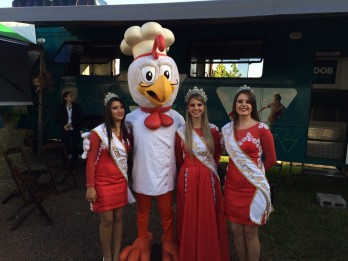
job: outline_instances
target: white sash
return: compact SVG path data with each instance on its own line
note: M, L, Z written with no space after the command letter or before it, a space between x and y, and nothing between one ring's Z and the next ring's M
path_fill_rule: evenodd
M128 184L128 174L127 155L127 151L125 146L112 132L112 139L110 143L111 148L110 153L111 151L111 156L115 164L122 174L127 181ZM92 130L93 131L97 134L103 143L106 149L108 149L108 139L105 124L101 124ZM127 185L128 200L129 204L135 202L134 195L133 197L132 193Z
M246 179L257 188L252 201L249 214L251 221L257 224L261 224L264 216L268 220L270 213L274 210L271 203L270 192L270 187L266 179L264 167L261 168L255 164L255 162L246 155L241 149L235 140L233 122L227 124L222 128L222 132L225 144L226 149L230 157L235 165Z
M205 143L202 139L197 133L197 132L193 130L193 138L192 136L193 141L192 148L194 156L204 165L210 169L216 176L220 181L219 176L217 172L217 168L216 163L214 158L209 151ZM182 126L178 128L177 132L183 141L185 141L185 126Z

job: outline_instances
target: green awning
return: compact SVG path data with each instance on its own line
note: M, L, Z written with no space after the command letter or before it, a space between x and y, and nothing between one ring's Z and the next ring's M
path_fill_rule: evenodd
M0 106L13 105L32 105L31 82L30 72L29 45L32 44L36 44L35 25L13 22L0 22L0 55L1 59L0 68Z
M28 43L31 43L36 44L36 38L35 25L23 23L15 22L0 22L0 36L20 41Z

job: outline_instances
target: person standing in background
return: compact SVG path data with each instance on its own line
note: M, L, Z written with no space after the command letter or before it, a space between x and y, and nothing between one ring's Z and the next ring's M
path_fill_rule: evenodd
M79 153L78 146L80 139L80 127L82 115L81 111L80 106L74 103L74 94L70 91L65 91L62 96L63 100L61 105L58 109L57 114L58 112L58 122L60 126L61 139L63 143L71 161L71 165L75 171L77 170L78 160L78 155Z

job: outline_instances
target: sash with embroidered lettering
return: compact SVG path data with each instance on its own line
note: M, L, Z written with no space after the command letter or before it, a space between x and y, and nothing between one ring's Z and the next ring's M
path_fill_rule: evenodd
M233 121L227 124L222 128L222 132L225 145L225 147L231 159L235 165L246 179L252 184L256 187L256 192L251 203L249 216L250 216L251 221L257 224L261 224L264 217L268 220L270 213L274 210L271 203L270 192L270 187L265 176L265 172L263 164L261 168L251 159L242 150L237 143L234 134Z
M209 151L205 143L195 130L193 130L193 142L192 146L193 154L200 162L211 170L216 176L219 180L219 176L217 172L217 167L214 158ZM180 137L184 142L185 140L185 126L182 126L178 128L177 132Z
M110 153L111 151L111 156L115 164L122 174L127 181L128 184L128 174L127 155L127 151L125 146L112 132L112 139L110 143L111 148ZM101 124L92 130L93 131L97 134L103 143L106 149L108 149L108 139L105 124ZM133 195L128 186L127 185L128 203L132 203L136 201Z

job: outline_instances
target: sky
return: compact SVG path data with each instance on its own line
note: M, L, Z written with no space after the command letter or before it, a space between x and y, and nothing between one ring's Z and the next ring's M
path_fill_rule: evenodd
M206 0L132 0L131 3L132 4L147 3L161 3L180 2L185 2L192 1L190 2L197 1L208 1ZM126 4L131 4L128 2L131 2L128 0L103 0L109 4L107 5ZM12 0L0 0L0 8L7 7L12 7Z

